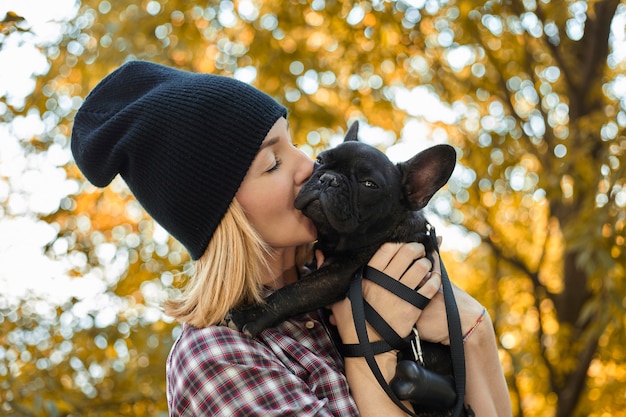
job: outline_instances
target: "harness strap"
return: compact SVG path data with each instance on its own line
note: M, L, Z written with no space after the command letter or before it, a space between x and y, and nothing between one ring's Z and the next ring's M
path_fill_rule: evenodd
M373 356L394 349L402 349L411 339L412 335L403 338L396 333L368 303L364 300L362 290L362 282L364 278L372 281L413 305L423 310L430 300L417 292L409 289L401 283L382 272L368 266L363 266L357 271L350 285L348 296L351 300L352 310L356 333L359 341L358 345L344 345L344 349L349 353L348 357L359 356L365 357L367 363L381 387L399 408L409 415L416 417L415 413L408 409L396 395L384 378ZM440 263L445 307L447 316L452 366L455 379L455 387L457 395L453 413L454 417L460 416L464 409L464 403L466 376L463 339L459 313L454 296L451 283L440 256ZM370 343L366 325L366 319L385 340L377 342ZM429 225L429 236L435 249L439 253L438 244L434 227Z

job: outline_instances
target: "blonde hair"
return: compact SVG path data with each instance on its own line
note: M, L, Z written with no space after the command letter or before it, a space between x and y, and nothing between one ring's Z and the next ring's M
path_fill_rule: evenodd
M199 328L207 327L222 322L229 310L240 304L263 302L263 278L270 270L267 260L271 253L269 246L263 241L246 217L243 209L234 198L226 213L217 228L204 254L196 262L194 271L185 287L181 298L168 300L164 305L166 314L181 322L185 322Z

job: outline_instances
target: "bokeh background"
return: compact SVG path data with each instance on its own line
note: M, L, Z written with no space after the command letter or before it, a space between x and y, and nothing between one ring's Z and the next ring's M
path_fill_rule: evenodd
M288 106L294 139L311 156L338 141L352 120L361 120L363 139L387 151L392 159L405 160L421 148L445 142L456 146L460 164L447 188L431 203L429 217L444 230L444 260L454 280L488 307L494 321L515 416L626 416L625 248L626 198L626 4L623 0L565 1L509 0L400 0L396 1L288 0L193 1L181 0L1 0L0 17L0 416L166 416L165 359L180 328L160 312L163 300L178 292L192 266L183 248L147 217L119 178L104 191L86 183L71 160L69 141L73 116L91 87L126 60L143 59L191 70L235 76L260 88Z

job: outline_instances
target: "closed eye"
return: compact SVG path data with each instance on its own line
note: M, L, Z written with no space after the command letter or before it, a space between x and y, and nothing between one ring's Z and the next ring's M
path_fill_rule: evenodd
M279 168L282 163L282 162L280 159L276 158L275 160L275 164L269 169L266 172L270 173L275 171Z

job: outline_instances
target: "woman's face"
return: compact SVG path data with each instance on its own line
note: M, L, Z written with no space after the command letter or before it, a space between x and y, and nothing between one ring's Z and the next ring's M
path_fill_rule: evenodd
M302 185L311 176L314 163L309 157L294 146L291 140L287 119L281 117L267 134L235 197L243 208L252 225L266 242L274 249L292 247L316 240L316 231L311 221L298 210L294 208L294 200Z

